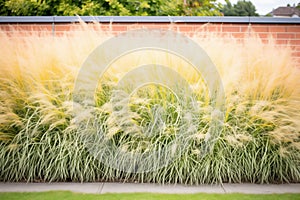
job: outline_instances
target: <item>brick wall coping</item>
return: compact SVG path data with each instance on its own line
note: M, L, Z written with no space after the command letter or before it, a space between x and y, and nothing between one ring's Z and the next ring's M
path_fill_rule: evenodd
M0 24L6 23L75 23L81 20L85 22L91 22L96 21L102 23L232 23L239 23L266 24L300 24L300 18L288 18L266 17L209 17L187 16L82 16L80 17L74 16L16 16L0 16Z

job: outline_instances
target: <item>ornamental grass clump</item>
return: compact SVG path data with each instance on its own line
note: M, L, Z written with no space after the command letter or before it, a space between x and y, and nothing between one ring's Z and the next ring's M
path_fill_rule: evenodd
M137 51L124 56L113 62L98 83L91 112L85 107L73 101L74 84L82 63L94 49L113 35L103 31L91 29L84 23L76 31L57 37L47 33L43 34L30 33L21 37L16 30L9 34L0 32L0 42L5 48L0 49L0 144L0 181L125 181L196 184L230 182L275 183L300 182L300 69L292 55L292 49L288 46L278 48L271 37L268 43L262 42L254 33L250 34L241 41L205 32L197 33L192 37L207 53L219 71L225 92L226 100L223 123L214 145L207 154L203 155L203 147L209 131L213 109L210 104L209 93L205 83L190 64L180 58L165 52L156 52L152 50ZM188 93L177 84L177 93L161 85L145 85L134 91L129 99L123 98L123 92L118 90L117 83L131 70L146 63L152 63L167 66L182 76L189 84L192 92ZM157 156L151 157L143 164L158 163L155 170L138 173L117 169L107 165L111 149L104 145L120 149L121 154L116 155L115 164L127 164L129 169L136 169L144 166L135 166L135 158L128 156L137 154L147 156L149 152L155 151L166 158ZM159 167L160 162L169 157L175 158L165 166ZM179 152L174 141L184 141ZM123 107L122 100L129 107Z

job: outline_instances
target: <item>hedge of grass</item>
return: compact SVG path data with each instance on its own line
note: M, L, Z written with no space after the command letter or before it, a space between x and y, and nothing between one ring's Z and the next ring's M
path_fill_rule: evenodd
M49 34L32 33L21 37L16 29L8 35L4 32L0 33L0 42L4 48L0 48L0 181L125 181L196 184L228 182L279 183L300 181L300 69L292 55L292 49L288 46L277 47L271 37L268 43L264 43L253 33L241 41L228 37L223 37L203 32L195 33L193 38L208 54L216 66L221 76L226 96L226 107L224 121L215 145L207 155L201 155L211 119L211 108L206 86L190 65L173 55L167 55L151 51L137 52L123 57L113 63L100 82L95 97L95 113L84 115L84 107L72 103L74 84L78 72L84 61L94 48L112 36L100 30L91 29L84 23L80 29L56 38ZM130 99L130 116L114 112L113 101L120 101L121 97L115 94L116 83L127 72L136 66L149 62L163 64L170 67L183 76L191 84L198 108L193 111L189 125L184 119L184 114L190 110L184 107L188 98L184 98L184 93L176 99L173 93L163 87L150 85L139 89ZM134 173L118 170L104 164L103 159L112 159L96 147L101 158L94 156L87 147L112 144L126 152L143 154L152 150L160 151L173 140L185 134L189 127L193 127L193 131L189 132L188 141L184 147L184 151L179 154L168 165L153 171L141 173ZM103 135L103 139L85 140L90 129L99 130ZM150 133L146 138L139 133L141 129ZM133 162L128 162L128 168L135 167Z

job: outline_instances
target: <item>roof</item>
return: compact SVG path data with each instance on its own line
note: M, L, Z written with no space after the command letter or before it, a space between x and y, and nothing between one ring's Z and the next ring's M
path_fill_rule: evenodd
M294 15L300 16L300 9L299 9L295 7L280 7L276 8L276 9L272 11L273 16L283 16L292 17Z

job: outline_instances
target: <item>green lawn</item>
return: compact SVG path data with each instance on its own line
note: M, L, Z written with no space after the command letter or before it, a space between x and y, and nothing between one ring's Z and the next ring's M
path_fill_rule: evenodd
M85 194L68 192L58 191L53 191L51 192L29 193L0 193L0 199L3 200L65 200L125 200L253 200L300 200L300 194L283 194L259 195L237 194L188 194L184 195L174 194L155 194L149 193L115 194L104 194L100 195L94 194Z

